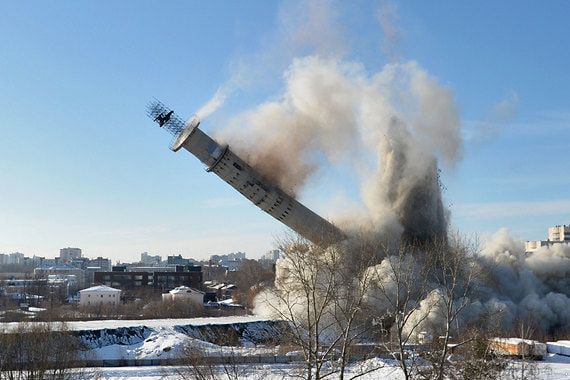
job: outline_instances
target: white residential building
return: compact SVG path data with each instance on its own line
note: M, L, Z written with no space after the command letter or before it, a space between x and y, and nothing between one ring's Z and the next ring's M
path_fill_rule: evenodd
M239 266L242 261L246 259L246 253L238 251L223 255L210 255L210 264L217 264L226 267L231 271L235 271Z
M198 306L203 306L204 292L188 287L184 286L180 286L175 288L168 293L162 294L163 301L186 301L194 303Z
M105 305L112 306L116 306L120 304L121 290L113 288L103 285L98 285L100 286L95 286L85 289L79 291L80 295L80 299L79 306L101 306Z
M570 241L570 225L556 225L558 226L550 227L548 230L548 240L550 241L557 242Z
M525 241L525 251L528 253L535 251L541 247L546 246L550 246L559 244L563 244L570 245L570 225L556 225L558 226L548 227L548 240L530 241Z
M18 264L22 264L23 263L25 258L24 254L17 252L9 254L1 254L0 252L0 265Z

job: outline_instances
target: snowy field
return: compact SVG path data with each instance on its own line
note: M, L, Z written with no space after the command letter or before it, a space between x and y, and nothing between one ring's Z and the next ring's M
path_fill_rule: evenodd
M181 371L180 367L122 367L120 368L99 368L95 369L101 380L139 379L148 380L174 380L179 378L177 371ZM373 359L353 365L349 369L349 377L366 370L376 368L383 367L358 378L365 380L373 380L377 379L396 380L403 379L403 375L392 361L378 359ZM266 380L293 379L294 366L290 365L279 365L258 365L242 366L238 370L243 380ZM570 357L550 354L543 361L537 362L538 375L537 380L565 380L570 379ZM509 380L514 377L506 375L500 379Z
M153 380L174 380L180 378L179 372L186 370L182 367L158 367L132 367L110 368L100 368L94 369L99 377L103 380L136 379ZM295 374L295 365L291 364L272 364L270 365L248 365L238 366L236 373L238 373L240 379L249 380L267 380L290 379L300 379ZM349 378L359 373L372 369L378 369L363 376L358 379L371 380L382 379L395 380L399 380L404 378L398 368L392 363L378 359L372 359L365 362L359 363L351 366L347 372ZM220 366L220 379L224 379L223 370ZM190 373L186 373L187 378L191 378ZM335 377L327 377L327 379L331 379Z

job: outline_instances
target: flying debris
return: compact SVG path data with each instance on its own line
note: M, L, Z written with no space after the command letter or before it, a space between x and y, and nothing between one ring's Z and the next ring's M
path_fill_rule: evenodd
M182 148L186 149L207 166L207 171L215 173L258 207L304 237L321 246L327 246L346 239L345 235L335 226L306 207L289 195L275 184L262 177L257 171L231 151L229 146L219 144L198 128L200 121L196 116L187 124L171 110L159 101L155 100L148 105L147 113L153 120L173 134L175 139L171 146L172 150L176 152Z

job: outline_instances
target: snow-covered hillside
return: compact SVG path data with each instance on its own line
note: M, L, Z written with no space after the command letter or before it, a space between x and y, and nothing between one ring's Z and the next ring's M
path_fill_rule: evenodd
M212 356L237 355L241 356L262 355L273 355L274 350L256 346L270 344L274 346L288 329L288 323L281 321L275 321L249 316L177 319L129 320L108 320L73 322L66 323L65 328L77 335L89 350L85 354L87 360L143 360L170 359L179 357L185 347L196 349L203 355ZM9 331L17 327L16 323L0 324L0 330ZM56 323L52 328L57 329L62 327Z
M140 321L138 326L134 326L129 322L126 327L116 327L100 329L93 329L75 330L77 334L91 351L91 359L96 360L146 359L158 359L175 358L180 356L184 347L191 347L199 350L204 355L222 356L230 353L242 356L265 354L273 354L273 350L256 348L257 345L278 342L279 337L287 330L287 324L283 322L264 320L250 320L227 318L222 319L212 318L202 318L198 320L176 320L144 321ZM119 322L113 321L110 326L121 326ZM235 347L226 347L232 343L239 346Z

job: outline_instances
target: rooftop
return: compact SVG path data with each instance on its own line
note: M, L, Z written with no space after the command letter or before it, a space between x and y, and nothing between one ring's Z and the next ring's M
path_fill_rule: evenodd
M199 293L204 294L204 292L185 286L180 286L171 290L169 293L173 294L188 293Z
M116 289L108 286L102 285L97 285L99 286L95 286L81 290L80 291L80 292L89 291L96 291L115 292L121 292L121 290L120 289Z

